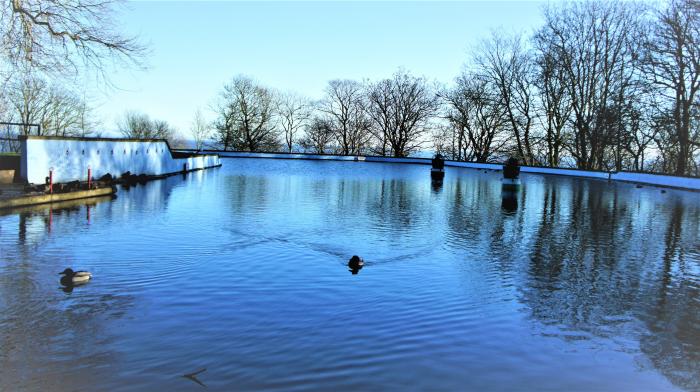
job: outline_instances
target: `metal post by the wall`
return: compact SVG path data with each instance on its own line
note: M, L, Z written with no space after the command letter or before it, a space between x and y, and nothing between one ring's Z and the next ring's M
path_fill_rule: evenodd
M87 182L88 190L91 189L91 167L92 166L88 165L87 170Z
M49 193L52 194L53 192L53 174L54 168L52 167L50 167L49 172Z

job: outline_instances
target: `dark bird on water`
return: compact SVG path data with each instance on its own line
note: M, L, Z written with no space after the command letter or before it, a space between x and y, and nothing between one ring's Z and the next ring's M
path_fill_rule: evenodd
M356 268L358 269L364 266L364 261L359 256L355 255L353 256L352 256L348 263L348 267L352 268Z
M364 260L358 256L354 254L348 262L348 267L349 267L352 274L357 274L359 271L364 265Z
M59 275L65 275L60 279L60 283L64 286L71 286L83 284L88 282L91 278L91 273L86 271L74 271L70 268L66 268L63 272L59 273Z

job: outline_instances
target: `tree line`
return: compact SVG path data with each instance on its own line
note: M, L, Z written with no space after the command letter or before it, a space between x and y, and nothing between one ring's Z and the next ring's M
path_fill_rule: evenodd
M16 149L16 144L11 141L19 134L35 134L51 136L81 136L98 135L99 122L82 88L75 85L75 77L90 75L108 83L109 66L141 66L147 49L138 43L136 37L129 37L119 33L115 23L120 0L51 0L29 1L12 0L0 3L0 121L25 124L20 126L0 126L0 148Z
M48 78L30 74L5 83L3 94L0 98L0 113L3 121L22 125L17 125L0 127L0 138L11 139L19 135L56 136L73 137L103 136L101 132L95 130L101 125L86 97L67 86L50 82ZM136 111L125 111L115 125L123 138L167 139L174 148L188 147L177 130L165 120L151 119L149 115ZM18 143L12 143L16 147Z
M242 74L225 84L211 107L214 117L210 122L198 109L190 128L197 148L212 147L227 150L262 151L301 151L350 155L363 154L403 157L422 151L433 151L461 161L496 162L513 155L526 164L601 170L631 170L700 175L700 0L673 0L659 5L621 1L580 1L553 5L543 10L543 23L530 34L493 33L471 51L460 74L449 85L441 85L402 69L382 80L335 80L328 82L319 100L288 92L282 93ZM101 71L109 60L138 66L145 50L132 38L118 35L110 23L115 2L104 0L77 0L69 4L61 0L45 0L39 3L11 1L2 6L0 32L2 54L0 108L2 120L40 124L43 135L88 135L97 125L89 105L77 89L50 82L86 68ZM123 136L176 138L177 131L163 120L152 120L144 113L126 112L118 125ZM38 128L21 129L25 134Z
M237 76L224 86L213 109L215 113L210 144L225 150L262 151L301 151L349 155L362 154L402 157L431 148L453 160L496 163L511 155L530 165L577 167L582 169L647 171L699 175L700 129L700 3L696 0L673 0L657 10L641 3L609 1L571 2L544 9L544 23L529 36L494 32L472 51L463 69L451 85L442 86L404 70L379 81L332 80L328 83L321 98L314 101L290 93L280 94L249 77Z

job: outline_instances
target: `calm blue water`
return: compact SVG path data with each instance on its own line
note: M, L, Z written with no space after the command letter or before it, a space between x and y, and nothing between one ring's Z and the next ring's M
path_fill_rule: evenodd
M513 198L503 197L498 173L449 168L443 187L431 187L427 166L342 162L228 159L224 167L120 190L116 199L54 208L38 208L0 215L0 390L108 391L199 390L203 387L181 375L206 368L197 378L211 390L561 390L700 390L700 194L572 178L523 175L523 189ZM69 266L92 271L94 280L68 294L59 288L57 273ZM357 275L350 274L345 263L355 253L367 262Z

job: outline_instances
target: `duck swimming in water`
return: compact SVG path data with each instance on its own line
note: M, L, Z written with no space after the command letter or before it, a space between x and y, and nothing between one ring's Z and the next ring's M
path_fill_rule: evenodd
M357 273L364 265L364 260L355 254L354 256L352 256L348 263L348 266L353 274L357 274Z
M83 284L88 282L91 278L91 273L86 271L74 271L70 268L66 268L63 272L59 273L59 275L65 275L60 279L60 283L65 286L71 286Z

